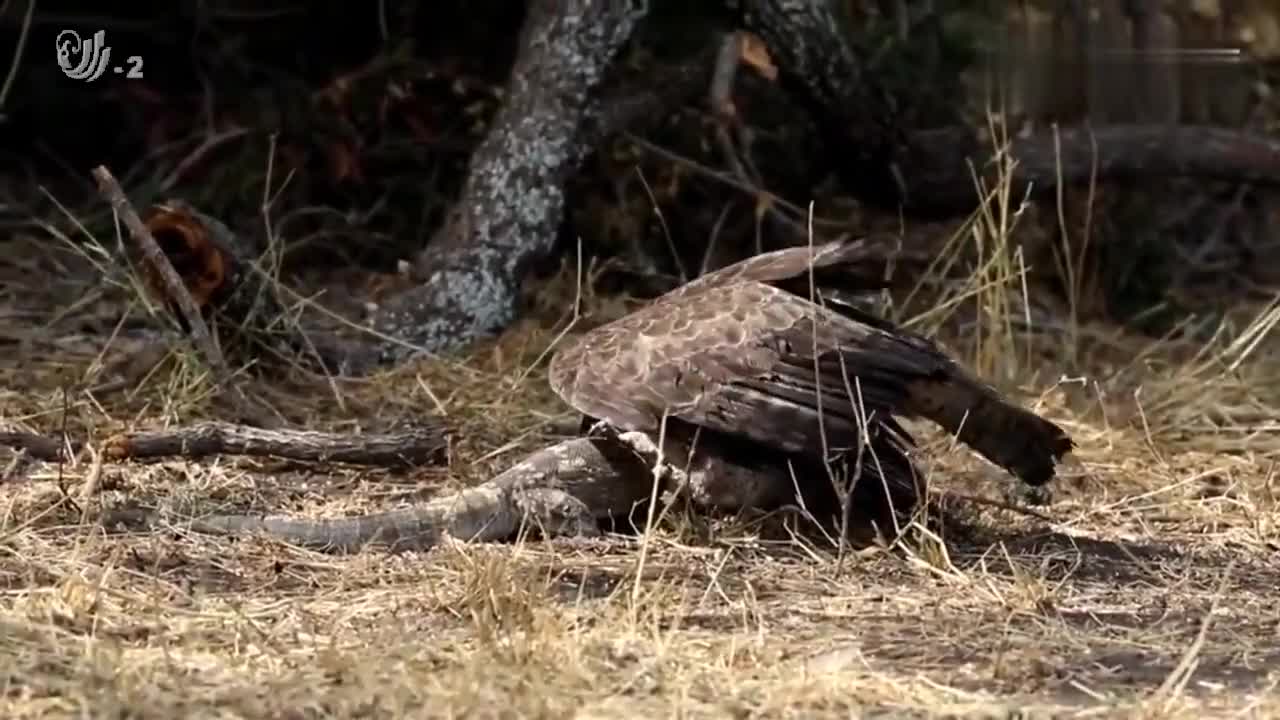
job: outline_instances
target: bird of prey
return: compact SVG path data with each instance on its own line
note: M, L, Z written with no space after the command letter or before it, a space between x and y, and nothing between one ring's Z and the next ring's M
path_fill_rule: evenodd
M859 240L840 240L820 245L793 247L758 255L697 278L621 318L587 332L561 348L551 359L548 378L554 391L577 411L620 430L657 433L665 419L790 458L825 462L841 454L870 449L853 502L865 504L886 503L898 514L911 510L924 486L907 455L914 442L895 417L924 418L937 424L989 460L1036 487L1052 479L1056 463L1075 446L1061 427L1011 402L946 356L934 343L859 308L849 297L881 285L869 270L885 252L879 245ZM873 518L883 513L865 508Z

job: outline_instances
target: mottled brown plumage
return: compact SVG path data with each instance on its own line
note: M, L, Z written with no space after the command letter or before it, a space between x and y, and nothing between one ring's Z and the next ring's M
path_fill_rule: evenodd
M670 418L744 439L779 453L812 459L858 448L863 422L870 430L870 445L882 458L883 480L906 493L912 470L904 455L912 440L893 417L926 417L1029 484L1040 485L1052 478L1056 464L1074 445L1060 427L1008 401L950 359L930 341L861 310L847 301L848 293L879 284L867 270L884 249L857 241L839 241L818 246L790 248L760 255L713 272L668 293L638 311L589 332L564 347L552 358L549 376L553 389L575 409L624 430L657 431L665 411ZM819 302L810 301L810 278Z

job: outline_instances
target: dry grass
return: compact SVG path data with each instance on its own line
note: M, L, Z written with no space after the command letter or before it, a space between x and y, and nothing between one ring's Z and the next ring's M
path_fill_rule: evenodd
M97 507L142 498L330 516L399 504L488 476L577 422L548 390L538 359L563 327L573 283L550 283L523 324L463 360L419 362L366 381L316 388L255 387L300 425L357 429L429 411L444 412L458 431L449 469L404 476L259 462L164 463L102 467L90 455L76 464L10 466L0 494L0 714L7 717L687 716L691 717L903 715L1208 717L1280 715L1280 533L1274 466L1280 454L1280 345L1268 336L1277 308L1241 309L1245 320L1208 345L1146 340L1070 320L1048 328L1030 315L1031 297L1011 245L1017 198L1006 198L962 230L957 245L982 248L968 281L931 294L915 324L938 332L966 361L1003 384L1042 390L1026 399L1070 429L1080 446L1045 520L945 494L999 496L1008 481L947 439L925 431L925 458L946 520L942 537L921 530L894 548L873 548L839 562L833 549L811 540L774 540L765 522L678 518L653 531L641 571L637 538L444 547L426 554L325 556L260 539L106 534L93 520ZM205 382L189 362L173 361L115 392L92 392L115 355L138 353L137 342L92 333L47 344L33 339L1 360L0 420L50 432L65 426L99 440L120 427L190 420L211 412ZM59 314L119 318L128 293L97 292L90 272L72 307L50 296L75 273L51 266L6 270L4 305L35 329ZM584 327L626 309L614 299L586 297Z

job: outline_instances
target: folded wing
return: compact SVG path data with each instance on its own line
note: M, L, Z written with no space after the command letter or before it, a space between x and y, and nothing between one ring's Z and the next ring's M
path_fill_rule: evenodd
M1033 485L1049 481L1059 460L1074 444L1060 427L1008 401L952 361L930 341L851 307L827 308L783 287L807 275L807 258L813 256L830 279L843 262L855 262L859 253L845 243L795 249L753 258L700 279L627 316L580 337L553 357L550 376L553 389L577 410L629 430L657 430L664 414L707 428L743 436L777 451L813 455L857 448L867 424L884 428L910 442L893 416L927 417L987 458Z

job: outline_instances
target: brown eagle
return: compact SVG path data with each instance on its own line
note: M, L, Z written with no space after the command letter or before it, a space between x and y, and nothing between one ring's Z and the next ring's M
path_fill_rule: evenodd
M906 454L914 442L894 416L927 418L1031 486L1043 485L1053 477L1056 463L1075 446L1060 426L1008 401L944 354L934 343L856 307L850 296L882 286L874 259L884 257L883 247L870 242L842 240L810 247L794 247L762 254L709 273L662 296L637 311L588 332L561 348L550 361L549 378L552 389L576 410L621 430L657 433L662 422L713 434L721 448L731 447L769 465L779 458L804 462L808 468L843 457L846 464L861 445L864 455L852 502L863 517L884 520L884 511L910 512L924 486Z

